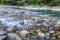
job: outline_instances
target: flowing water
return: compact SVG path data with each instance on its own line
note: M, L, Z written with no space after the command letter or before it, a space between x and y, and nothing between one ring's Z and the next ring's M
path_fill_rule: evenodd
M0 13L1 11L12 12L22 12L23 11L29 14L30 13L36 14L45 15L54 16L52 17L56 16L54 17L60 17L60 12L55 12L49 11L37 10L31 10L18 8L12 7L0 7Z
M20 27L21 29L22 25L19 25L19 20L21 20L21 19L19 19L19 16L18 19L17 18L15 18L15 16L11 16L13 12L15 14L16 13L16 15L19 15L18 12L23 12L29 15L29 14L32 14L32 15L41 15L44 16L47 15L51 17L57 17L60 18L60 13L59 12L52 12L52 11L43 11L43 10L27 10L27 9L15 8L15 7L0 7L0 20L2 20L2 24L9 27L11 27L10 30L14 25L17 25L18 28ZM5 14L4 12L6 12ZM8 12L9 12L9 15ZM21 22L21 21L20 22Z

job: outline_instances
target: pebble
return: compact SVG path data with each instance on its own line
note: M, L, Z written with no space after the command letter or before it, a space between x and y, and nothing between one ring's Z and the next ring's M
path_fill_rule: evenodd
M24 30L23 29L20 33L20 35L23 39L29 32L25 30Z

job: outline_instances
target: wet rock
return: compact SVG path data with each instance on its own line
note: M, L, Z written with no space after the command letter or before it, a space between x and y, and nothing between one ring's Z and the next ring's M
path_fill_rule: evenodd
M57 39L60 39L60 35L56 36L59 38Z
M49 30L53 30L55 28L53 27L49 27Z
M54 30L59 31L60 31L60 27L55 27Z
M60 20L58 19L55 26L53 27L60 27Z
M48 40L57 40L57 38L56 37L52 37Z
M3 35L8 33L5 31L0 30L0 35Z
M59 35L60 35L60 31L56 31L56 34Z
M38 37L45 37L45 34L40 31L42 30L38 29L37 30L38 35L37 33Z
M50 34L49 33L45 33L45 36L47 40L50 38Z
M60 40L59 38L58 40Z
M9 32L15 32L19 29L15 26L12 28L7 28L6 31Z
M21 39L17 34L13 33L8 33L7 36L8 34L7 40L21 40Z
M1 35L0 38L0 40L2 40L6 38L8 36L4 35Z
M55 37L58 35L55 33L53 34L52 34L49 36Z
M37 40L37 37L35 36L31 36L30 34L29 39L30 40Z
M39 39L44 40L45 40L45 34L39 31L38 34L38 40L41 40Z
M54 32L56 31L52 30L48 32L51 34L56 33Z
M0 30L6 31L6 26L5 26L2 24L0 24Z
M25 30L24 30L23 29L20 33L20 35L23 39L29 32Z
M1 11L3 12L0 12L0 16L3 16L9 13L5 11Z
M60 27L60 24L57 24L53 27Z
M46 27L42 26L41 25L40 29L45 32L48 32L48 29Z
M26 29L26 25L23 25L18 23L17 25L16 23L16 27L20 30L25 30Z
M31 26L33 21L30 19L25 19L24 22L25 25L27 25L31 24Z

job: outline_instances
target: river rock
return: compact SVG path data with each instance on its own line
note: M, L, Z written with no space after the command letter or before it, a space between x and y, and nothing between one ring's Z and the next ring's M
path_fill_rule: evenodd
M47 39L51 38L50 37L50 34L49 33L45 33L46 40Z
M60 31L56 31L56 34L59 35L60 35Z
M56 37L52 37L48 40L57 40L57 38Z
M1 11L3 12L0 12L0 16L2 16L7 14L9 13L5 11Z
M50 35L52 37L56 37L57 35L58 34L54 33Z
M1 35L0 38L0 40L2 40L6 38L8 36L4 35Z
M53 27L60 27L60 20L58 19L55 26Z
M7 28L7 30L5 31L10 32L15 32L19 29L15 26L12 28Z
M23 39L29 32L27 30L23 30L20 32L20 35Z
M59 31L60 31L60 27L55 27L54 30Z
M60 40L59 38L58 40Z
M60 39L60 35L56 36L59 38L57 39Z
M52 30L48 32L51 34L56 33L54 32L56 31Z
M21 40L21 39L17 34L13 33L9 33L8 32L7 37L8 35L7 40Z
M41 26L40 28L42 31L47 32L49 30L45 27Z
M0 30L0 35L3 35L8 33L5 31Z

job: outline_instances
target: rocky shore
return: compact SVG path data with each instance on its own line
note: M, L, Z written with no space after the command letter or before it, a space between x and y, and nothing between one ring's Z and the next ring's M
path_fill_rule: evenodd
M40 39L42 40L43 39L43 40L60 40L60 19L57 18L56 17L51 17L47 15L37 15L37 14L32 14L32 13L28 14L22 11L22 12L11 12L10 14L9 12L0 12L0 40L5 40L6 39L6 40L40 40ZM3 16L3 14L6 14ZM5 15L8 15L8 16L5 16ZM1 13L3 13L3 14L1 14ZM40 37L42 37L41 39ZM2 15L2 18L1 15ZM17 13L18 13L18 14Z

